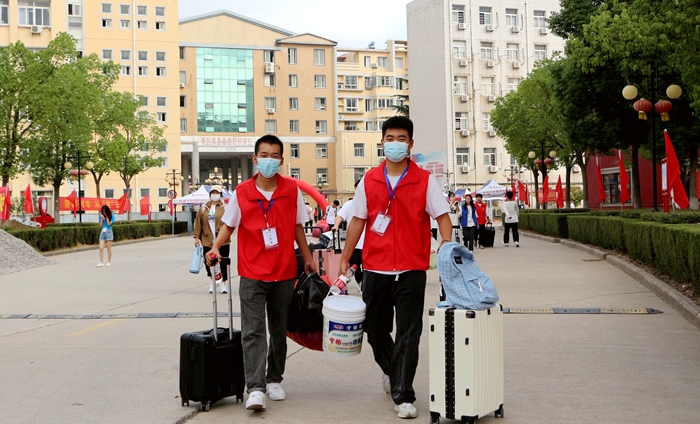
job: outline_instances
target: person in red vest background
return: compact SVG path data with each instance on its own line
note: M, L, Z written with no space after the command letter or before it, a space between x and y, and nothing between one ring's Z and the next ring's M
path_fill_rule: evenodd
M475 206L477 214L478 229L476 239L480 249L484 249L484 247L481 243L481 239L482 241L484 232L485 234L486 224L491 222L488 212L488 206L483 200L483 194L477 194Z
M309 273L316 270L306 239L303 226L308 217L301 192L293 180L278 175L278 171L283 162L283 144L277 136L265 135L256 141L253 162L257 167L259 173L236 187L222 220L224 224L210 252L220 258L219 249L238 227L238 272L240 276L239 294L241 311L241 327L245 374L248 397L246 408L250 410L260 410L266 408L266 397L278 401L284 400L286 395L280 384L285 370L287 348L286 335L289 311L297 272L296 257L294 242L298 244L305 262L305 271ZM270 335L268 352L265 317L267 312L267 329Z
M406 117L396 116L385 121L382 127L382 142L386 159L380 166L369 171L358 185L352 207L353 220L349 225L341 261L341 273L347 272L352 253L365 227L365 239L362 256L364 271L362 298L366 304L364 328L373 351L375 360L383 372L383 389L391 395L399 418L416 418L417 411L413 404L416 398L413 383L417 366L420 338L422 331L426 280L429 267L431 244L431 217L437 220L443 244L450 241L452 226L449 216L450 207L439 184L433 176L410 160L410 150L414 143L412 121ZM396 312L396 330L395 341L391 335L394 318L394 308Z

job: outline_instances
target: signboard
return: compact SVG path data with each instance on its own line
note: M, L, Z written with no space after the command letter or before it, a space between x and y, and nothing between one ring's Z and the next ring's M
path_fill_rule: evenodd
M221 136L203 136L198 138L199 145L205 147L215 147L219 146L226 147L255 147L256 137Z
M176 191L173 189L169 189L167 193L167 197L170 199L175 199L177 196Z
M80 201L83 211L99 211L103 205L107 205L112 210L118 210L118 199L112 199L92 198L82 197ZM78 210L78 201L77 197L73 199L66 197L59 197L59 211L69 211Z
M556 191L551 188L550 188L548 192L547 203L556 203L557 199L556 198ZM544 190L541 189L537 190L537 197L539 202L543 204L543 191Z
M661 173L662 191L667 191L668 189L668 179L667 164L666 159L663 159L661 163Z
M446 165L446 158L445 151L434 151L436 152L422 153L412 155L412 160L417 163L419 167L428 171L436 178L443 178L447 168Z

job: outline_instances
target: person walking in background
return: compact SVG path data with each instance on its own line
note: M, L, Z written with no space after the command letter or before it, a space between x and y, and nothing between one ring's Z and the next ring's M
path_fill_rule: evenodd
M110 209L107 205L103 205L100 210L100 214L99 223L101 228L99 236L99 253L100 261L96 267L111 266L112 253L111 249L114 238L113 231L113 226L115 219L112 214ZM106 244L108 255L108 262L105 264L103 259L104 255L104 248Z
M330 227L334 226L335 222L335 221L340 203L338 200L334 200L332 204L327 206L325 215L324 217L326 221Z
M511 190L506 193L507 200L503 206L503 222L505 229L503 239L503 243L505 247L509 247L509 230L512 229L514 242L516 247L519 247L518 221L519 213L519 209L517 203L513 200L514 194Z
M474 243L476 231L479 229L479 226L476 208L473 202L472 196L470 194L466 194L462 204L461 217L461 225L463 230L464 244L471 253L474 249Z
M455 192L450 191L448 194L448 202L450 207L450 211L449 215L453 230L453 241L459 243L460 215L461 208L460 207L460 202L456 198Z
M305 233L309 231L311 231L311 229L313 225L313 219L315 214L313 208L309 205L308 201L304 200L305 208L308 218L308 220L305 224Z
M363 229L361 236L350 258L350 266L355 265L357 266L354 276L360 292L363 279L362 262L362 251L364 244L365 234L365 230ZM353 219L352 210L352 206L354 199L349 199L342 207L338 213L335 225L331 227L331 231L339 231L341 224L345 221L348 227L348 228ZM361 180L356 180L354 187L356 190Z
M477 194L475 206L477 214L478 231L476 233L476 241L478 244L479 248L484 249L481 240L483 240L486 227L486 224L491 222L489 214L488 206L483 200L483 194Z
M209 193L210 201L200 206L196 216L194 230L194 242L195 246L202 244L204 258L207 258L208 252L212 249L213 243L222 226L222 217L224 216L225 206L221 199L222 186L218 185L213 185ZM222 279L216 283L220 285L221 293L227 293L227 289L228 273L227 267L221 267L222 275ZM230 238L221 247L220 251L223 256L228 257L230 253ZM209 291L211 294L216 288L211 280L211 271L209 265L205 265L208 277L211 284Z

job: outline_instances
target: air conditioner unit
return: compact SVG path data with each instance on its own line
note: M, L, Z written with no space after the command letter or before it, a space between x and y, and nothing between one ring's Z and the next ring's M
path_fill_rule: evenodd
M345 86L341 83L338 84L338 89L343 89L344 87Z
M496 135L496 131L492 129L490 131L489 129L488 135L491 137L495 137Z
M465 30L466 28L466 23L458 23L458 30Z
M489 60L486 62L486 66L490 68L493 68L495 65L495 61L491 60Z
M543 35L547 35L548 33L547 28L540 28L540 34Z
M521 63L517 61L514 61L512 65L513 69L519 69L521 67Z
M465 59L463 59L459 61L459 65L463 67L466 67L468 65L468 61Z
M513 26L511 29L512 33L518 33L520 32L520 28L517 26Z
M43 27L38 25L33 25L35 26L31 26L31 33L34 34L41 34L43 31Z
M338 115L338 119L340 120L344 120L344 115Z
M266 108L267 113L273 114L274 112L275 114L275 108Z
M465 94L463 94L462 96L461 94L460 100L463 102L468 102L469 100L469 96Z
M181 83L183 82L179 83L179 87L182 88L186 87L185 86L185 83Z
M488 102L495 102L496 96L492 95L489 95L487 98Z
M272 62L265 62L265 73L274 73L275 71L275 64Z
M495 31L494 30L493 25L485 25L485 27L486 31L491 32Z
M373 68L378 68L378 64L376 63L372 63L371 66Z
M581 172L581 169L579 165L575 165L572 167L572 171L575 173L577 173Z
M468 137L470 135L470 131L466 129L462 129L464 130L461 130L461 135L465 137Z
M471 171L471 167L468 165L462 165L462 169L461 167L462 173L469 173Z
M489 172L492 173L496 173L498 172L498 168L499 167L491 165L493 166L489 166Z

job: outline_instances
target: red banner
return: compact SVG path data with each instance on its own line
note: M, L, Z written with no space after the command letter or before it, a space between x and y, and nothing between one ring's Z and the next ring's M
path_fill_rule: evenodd
M83 211L99 211L103 205L107 205L111 210L116 211L118 208L118 199L112 199L92 198L82 197L80 201ZM78 209L78 203L76 199L75 206L67 195L66 197L60 197L59 208L60 211L72 211Z
M10 211L11 203L10 190L8 186L0 187L0 221L7 221L10 217Z
M556 195L556 191L550 189L548 192L547 203L556 203L557 200ZM539 203L543 203L543 190L539 189L537 195Z

